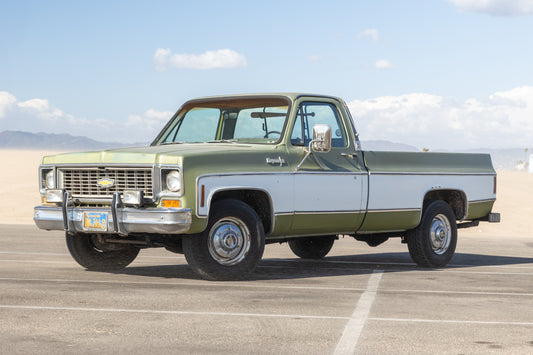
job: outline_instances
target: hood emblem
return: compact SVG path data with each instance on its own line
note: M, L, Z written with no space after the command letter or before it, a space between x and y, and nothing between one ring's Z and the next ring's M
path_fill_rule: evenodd
M103 179L99 179L97 182L98 187L107 188L112 186L115 184L115 180L114 179L104 178Z

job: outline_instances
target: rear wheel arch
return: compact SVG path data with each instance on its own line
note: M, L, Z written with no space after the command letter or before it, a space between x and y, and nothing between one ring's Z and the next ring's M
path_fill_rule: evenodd
M426 193L424 197L423 206L423 210L432 202L436 200L440 200L446 202L451 208L455 216L456 220L460 220L464 219L467 215L468 206L466 194L462 190L454 189L441 189L437 190L432 190Z

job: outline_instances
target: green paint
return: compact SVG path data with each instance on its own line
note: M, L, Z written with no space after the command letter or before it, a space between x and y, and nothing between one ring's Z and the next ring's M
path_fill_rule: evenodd
M290 231L292 224L293 215L291 214L289 215L279 215L275 217L275 223L273 232L267 237L269 237L282 236L290 234Z
M487 216L491 211L494 203L496 201L482 201L484 202L479 202L469 203L468 206L468 214L466 219L469 220L480 218Z
M495 174L489 154L472 154L450 153L439 153L401 152L394 152L364 151L365 164L372 173L442 173L465 174Z
M421 211L385 211L381 212L375 211L370 211L366 216L362 226L359 232L370 232L393 231L407 230L415 227L419 224L421 216Z
M291 233L299 235L313 235L335 234L355 232L359 225L364 214L362 213L344 213L309 213L295 214L292 225Z

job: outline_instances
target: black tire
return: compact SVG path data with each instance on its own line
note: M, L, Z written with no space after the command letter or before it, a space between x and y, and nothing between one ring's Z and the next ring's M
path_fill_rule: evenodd
M69 252L76 262L87 269L93 271L116 271L121 270L131 263L135 259L139 252L139 248L129 245L118 245L114 244L107 246L98 241L97 235L89 234L72 234L66 233L66 241Z
M407 233L406 238L410 255L413 261L418 265L422 267L442 267L448 264L455 252L457 241L457 227L454 213L450 206L445 202L441 200L438 200L428 203L423 212L420 225Z
M319 259L324 257L328 254L332 247L337 236L328 236L326 237L307 237L290 240L289 243L290 248L296 256L306 259Z
M183 237L183 251L187 261L193 271L201 277L208 280L237 280L245 278L253 271L262 257L265 244L264 228L258 215L250 206L241 201L232 199L226 199L214 203L211 210L207 227L201 234Z

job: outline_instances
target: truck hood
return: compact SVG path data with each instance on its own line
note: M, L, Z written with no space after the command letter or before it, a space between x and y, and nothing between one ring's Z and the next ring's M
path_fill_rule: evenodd
M200 155L204 156L209 155L218 155L232 153L256 151L270 152L275 151L277 147L273 145L241 144L233 143L196 143L188 144L179 144L126 148L98 151L68 153L48 156L43 157L42 164L149 164L181 164L184 157Z

